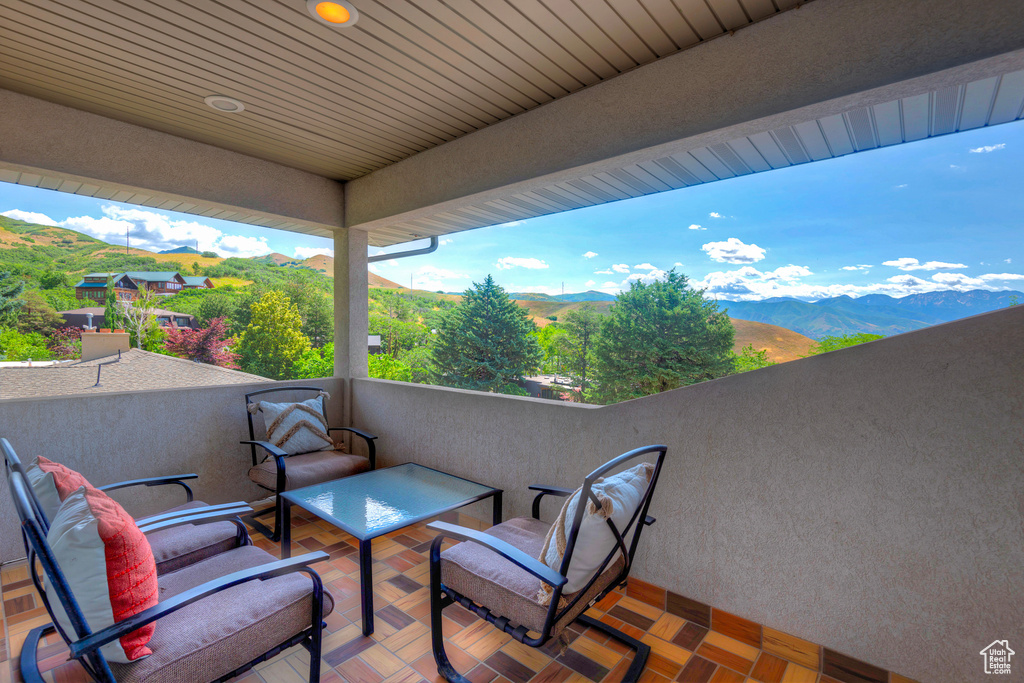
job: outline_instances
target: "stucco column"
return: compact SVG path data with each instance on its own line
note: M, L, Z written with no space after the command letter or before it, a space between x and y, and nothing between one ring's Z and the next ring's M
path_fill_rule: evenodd
M368 236L366 232L348 229L337 229L334 238L335 255L334 260L334 318L335 330L334 353L334 376L345 379L366 377L368 373L367 359L368 319L368 267L367 258Z

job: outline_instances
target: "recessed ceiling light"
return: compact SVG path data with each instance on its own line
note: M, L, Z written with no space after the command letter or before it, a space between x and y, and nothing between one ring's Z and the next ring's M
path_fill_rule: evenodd
M225 113L236 113L244 110L244 106L240 101L221 95L212 95L205 98L204 101L207 105L216 110Z
M307 0L306 4L308 12L318 21L326 25L339 28L349 27L355 24L359 16L355 7L346 0L335 0L331 1L321 0Z

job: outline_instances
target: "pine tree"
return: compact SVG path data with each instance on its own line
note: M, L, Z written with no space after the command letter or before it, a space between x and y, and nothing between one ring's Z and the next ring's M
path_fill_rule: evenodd
M592 304L583 304L579 308L568 312L565 318L564 327L567 334L567 366L574 385L580 387L580 393L585 394L590 387L592 359L594 346L600 332L601 318Z
M310 347L309 339L300 331L302 321L298 309L285 294L279 291L269 291L251 306L250 321L240 339L239 348L242 368L248 372L275 379L291 379L294 375L294 365Z
M672 270L664 280L646 284L634 281L629 291L620 294L609 315L604 321L594 349L594 388L587 397L594 402L611 403L636 398L727 375L732 369L734 329L726 313L719 310L716 302L704 298L703 291L689 288L687 277Z
M106 293L104 313L104 324L107 329L123 329L123 322L120 310L120 306L115 289L114 277L108 275L106 286Z
M24 291L24 283L17 279L8 271L2 271L0 274L0 322L11 318L16 311L23 305L24 301L18 297Z
M523 377L537 370L544 354L532 332L536 329L526 310L511 300L489 274L483 283L476 283L464 293L462 302L443 315L432 352L434 366L432 370L436 383L458 388L522 395L526 393L515 384Z

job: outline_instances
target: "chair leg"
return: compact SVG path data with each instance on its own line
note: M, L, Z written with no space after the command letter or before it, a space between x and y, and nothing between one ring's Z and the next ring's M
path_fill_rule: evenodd
M52 623L31 630L23 644L19 660L21 677L25 683L43 683L44 681L38 668L37 653L40 639L45 635L57 631Z
M280 542L281 536L281 513L282 501L276 497L274 506L253 514L249 515L244 519L257 531L273 542ZM257 518L266 516L272 513L275 515L275 527L273 530L265 524L257 520Z
M442 610L452 601L444 596L441 589L439 553L442 538L439 536L431 546L430 559L430 595L431 641L433 654L437 667L438 674L450 683L470 683L467 679L457 672L452 665L445 651L442 618Z
M578 622L599 630L628 646L636 652L633 661L622 679L622 683L636 683L643 671L650 652L649 646L631 637L619 630L599 620L585 615L576 618Z

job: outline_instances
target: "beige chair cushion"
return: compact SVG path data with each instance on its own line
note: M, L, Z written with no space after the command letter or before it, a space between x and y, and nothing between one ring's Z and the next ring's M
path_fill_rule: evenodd
M537 598L542 582L536 577L484 547L472 542L463 542L441 552L441 577L442 583L464 596L500 615L535 632L542 631L548 607L540 605ZM534 558L539 555L550 525L531 518L515 518L490 528L487 533L506 542ZM589 606L589 602L612 583L624 566L621 556L599 578L572 610L555 624L550 633L555 638L581 613ZM573 595L563 595L567 602L574 599Z
M367 458L337 451L318 451L284 458L287 490L292 490L332 480L338 479L369 470L369 462ZM257 484L272 491L277 488L277 477L276 460L270 457L267 461L249 469L249 478Z
M110 664L116 679L122 683L173 683L214 680L244 665L311 626L312 582L306 573L294 573L263 581L250 581L203 598L158 620L154 634L149 644L153 654L147 658L127 664ZM244 546L220 554L159 577L159 599L163 601L208 581L239 571L275 561L269 553L253 546ZM334 608L333 596L325 589L323 615L329 614Z
M237 527L230 522L215 522L207 524L178 526L147 534L156 562L157 574L165 574L236 547ZM206 503L198 500L163 511L170 512L206 507Z

